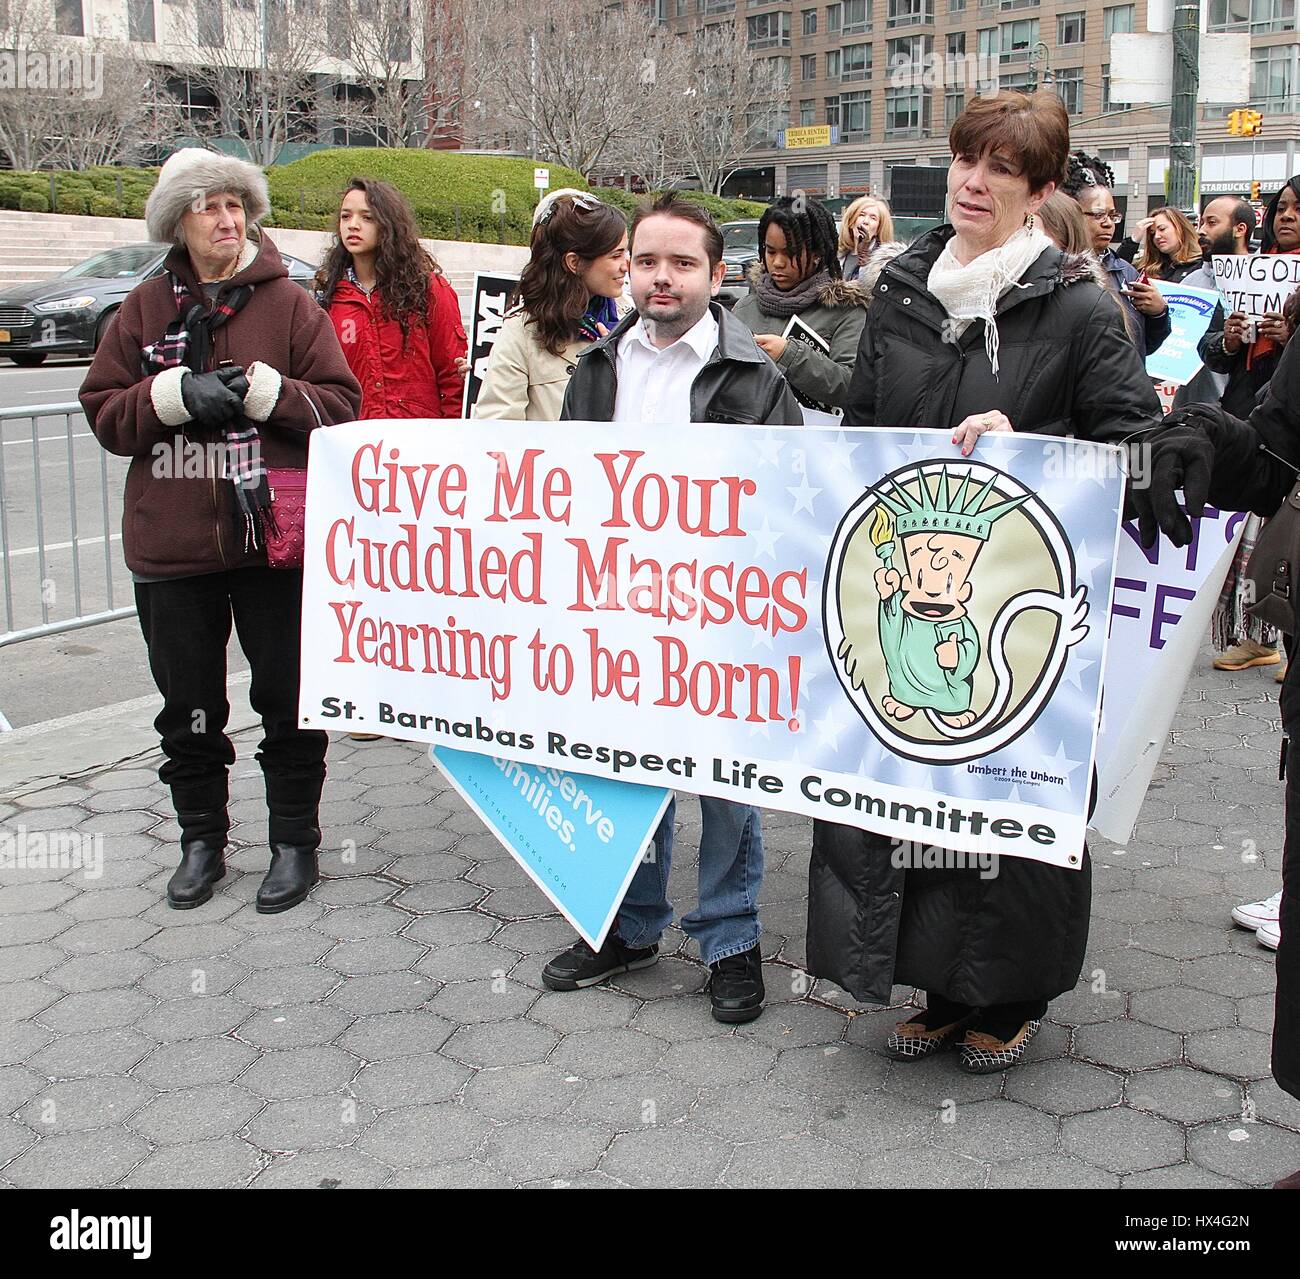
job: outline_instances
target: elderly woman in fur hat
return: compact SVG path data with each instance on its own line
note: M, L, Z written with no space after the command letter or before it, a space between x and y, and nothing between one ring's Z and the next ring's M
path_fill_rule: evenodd
M163 275L142 283L127 297L110 326L80 390L90 427L105 449L132 459L126 482L122 536L151 669L165 704L155 722L166 758L159 776L170 789L180 828L180 864L167 887L168 902L179 910L202 905L226 871L228 773L236 752L224 732L228 717L226 655L232 622L251 667L250 699L265 728L258 756L264 773L269 814L270 867L257 895L257 910L278 913L304 900L317 878L318 816L327 737L297 727L302 569L267 567L266 534L275 527L267 468L305 468L310 431L357 417L361 397L326 313L294 282L273 242L254 225L270 210L266 180L260 168L233 157L192 147L170 156L145 207L150 239L172 244Z

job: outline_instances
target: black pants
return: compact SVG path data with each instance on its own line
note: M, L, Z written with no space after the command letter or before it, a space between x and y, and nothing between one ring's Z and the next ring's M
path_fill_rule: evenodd
M264 774L271 820L270 842L318 844L317 813L325 772L326 733L298 728L299 657L302 571L251 568L135 585L136 603L153 676L165 703L155 722L166 758L158 776L170 789L184 838L225 835L229 767L237 757L225 730L229 716L226 655L232 624L251 667L250 703L261 719L265 733L256 756Z

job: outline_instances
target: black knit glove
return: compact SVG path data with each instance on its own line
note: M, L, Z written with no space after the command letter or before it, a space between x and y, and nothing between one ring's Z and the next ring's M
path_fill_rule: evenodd
M243 412L243 401L248 389L248 381L243 367L228 365L210 372L199 374L188 372L182 377L180 388L182 400L193 421L202 426L217 428L227 425Z
M1153 545L1160 531L1178 548L1192 541L1191 518L1201 517L1207 500L1215 457L1216 419L1214 408L1194 404L1169 415L1164 426L1135 443L1128 494L1131 509L1137 520L1140 541L1145 548ZM1186 511L1180 508L1175 493L1182 490Z

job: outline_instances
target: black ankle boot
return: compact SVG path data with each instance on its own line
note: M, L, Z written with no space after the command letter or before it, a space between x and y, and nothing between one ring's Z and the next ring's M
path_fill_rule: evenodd
M224 857L227 822L225 811L213 811L201 813L177 813L182 828L180 864L166 886L169 906L176 909L189 909L197 907L209 900L213 894L212 886L223 878L226 872Z
M289 803L284 796L268 797L271 864L255 899L258 913L277 913L291 908L304 900L319 878L318 852L321 836L319 828L318 805L319 783L310 802Z
M260 913L278 913L289 909L303 901L319 878L316 848L299 848L285 844L273 844L271 848L271 864L256 897L256 910Z

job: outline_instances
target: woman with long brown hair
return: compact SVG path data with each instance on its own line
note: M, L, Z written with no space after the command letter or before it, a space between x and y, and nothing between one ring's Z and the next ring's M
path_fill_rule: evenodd
M456 366L468 349L457 296L436 262L419 241L417 222L407 201L395 186L376 179L352 178L341 202L336 238L315 278L318 299L328 310L347 362L363 388L362 418L460 418L464 376Z
M564 188L543 198L535 211L530 257L512 301L513 305L492 348L483 385L471 414L476 418L558 421L569 379L580 352L613 329L631 304L622 297L628 269L627 223L621 212L583 192Z
M1181 211L1168 205L1157 209L1149 216L1140 251L1133 264L1148 277L1176 283L1201 267L1203 259L1202 250L1194 226Z

